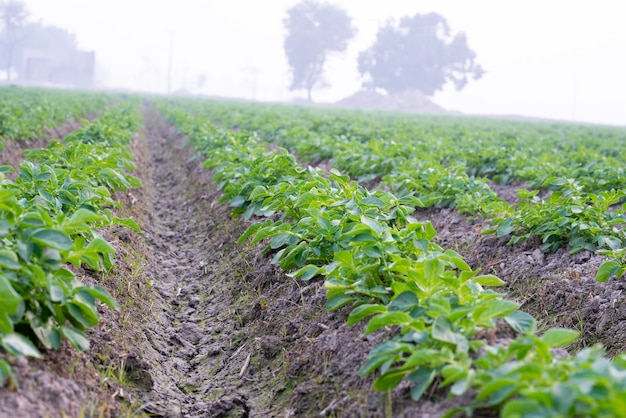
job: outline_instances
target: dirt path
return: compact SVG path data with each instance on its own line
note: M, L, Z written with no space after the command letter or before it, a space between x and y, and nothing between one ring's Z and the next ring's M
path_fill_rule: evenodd
M210 207L214 200L208 195L215 192L207 173L197 167L197 162L188 162L189 153L180 139L153 110L146 114L146 136L139 145L145 162L142 224L146 247L142 252L146 258L145 280L152 283L157 291L143 331L149 345L144 345L139 362L148 368L154 387L147 397L154 404L146 410L165 416L204 416L211 400L215 395L207 383L213 369L220 366L212 359L225 349L236 345L236 333L232 335L233 311L223 310L223 305L214 303L214 298L224 298L219 289L211 288L211 276L218 274L214 261L225 254L225 239L219 233L228 211L221 215ZM237 395L235 388L230 389L233 404L245 412L248 408L245 401ZM245 359L245 354L231 358L231 363L239 363L239 370ZM227 256L236 263L238 255Z

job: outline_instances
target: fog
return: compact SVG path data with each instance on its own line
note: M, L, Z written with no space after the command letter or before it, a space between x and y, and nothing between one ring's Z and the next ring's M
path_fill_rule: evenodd
M432 97L433 101L444 108L471 114L515 115L609 124L626 125L626 54L622 53L626 42L626 26L623 22L623 5L618 1L526 0L522 1L468 0L331 0L351 16L357 32L344 54L332 56L325 65L328 88L313 90L315 102L335 102L358 91L363 82L357 70L357 55L374 41L378 28L390 19L418 13L436 12L445 17L454 32L465 31L470 48L476 52L478 62L487 73L458 92L450 85ZM283 24L287 12L298 0L187 0L169 1L125 0L24 0L32 20L65 28L75 34L80 49L95 51L96 67L95 84L99 87L162 93L180 91L207 95L270 101L288 101L305 97L306 91L289 92L290 74L283 46L285 31Z

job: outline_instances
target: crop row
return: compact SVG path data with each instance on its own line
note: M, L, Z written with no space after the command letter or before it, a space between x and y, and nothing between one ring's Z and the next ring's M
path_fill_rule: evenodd
M118 99L115 95L101 94L94 94L90 92L52 90L48 89L27 89L11 87L1 87L0 92L0 139L0 149L2 149L2 140L23 139L37 138L44 134L46 130L59 126L68 121L82 117L94 112L101 110L107 105Z
M47 148L27 150L16 179L11 181L3 173L14 170L9 166L0 166L0 346L13 356L42 357L36 343L48 349L58 349L64 337L78 350L86 350L90 345L85 330L98 324L97 300L117 310L115 302L103 287L87 286L78 280L70 265L77 268L84 264L93 270L100 271L112 268L114 260L114 249L98 231L112 224L119 224L139 230L133 220L116 217L111 209L120 206L112 197L112 192L140 186L140 181L127 173L134 168L130 151L130 139L140 124L136 103L125 103L104 112L99 119L70 134L63 142L53 141ZM0 358L0 385L13 375L8 362Z
M453 207L462 213L477 214L492 218L492 226L483 233L510 237L510 245L537 236L543 251L554 251L566 245L572 254L584 250L602 253L611 259L597 274L597 280L606 280L613 275L621 276L625 273L626 217L618 205L626 199L626 179L621 162L626 155L626 131L618 128L578 126L562 124L505 122L466 118L377 115L334 111L203 101L181 101L176 103L193 112L218 121L226 127L237 127L256 132L265 140L277 142L308 162L331 158L332 166L360 180L383 179L381 184L399 196L411 195L418 198L427 206ZM489 186L489 179L503 183L525 181L527 188L517 189L519 202L514 206L499 198Z
M253 104L234 102L175 99L192 113L208 116L229 128L238 128L256 132L266 141L277 142L306 159L334 158L338 164L337 168L346 171L342 164L353 167L355 177L376 175L383 176L403 164L401 156L418 157L463 171L470 176L492 179L495 183L506 184L516 181L525 183L533 188L539 188L551 177L575 178L587 191L596 192L623 188L626 184L626 176L622 162L626 156L626 132L624 128L559 123L505 120L455 116L434 116L385 113L371 113L333 109ZM353 162L350 158L350 151L370 148L372 153L384 158L380 161Z
M286 150L271 151L254 135L218 129L207 121L162 102L158 105L170 121L189 136L191 142L206 159L204 166L214 170L214 178L236 215L269 219L254 223L240 239L266 243L265 250L274 252L273 260L292 275L306 281L323 275L329 310L350 307L348 326L367 319L366 334L388 327L396 327L395 336L373 348L359 374L366 375L378 371L373 388L388 392L406 378L412 383L412 397L418 401L430 386L448 387L451 395L473 393L474 401L467 408L450 411L448 415L484 407L498 408L505 417L601 416L624 416L626 389L626 355L620 355L612 362L603 357L601 346L585 349L571 357L555 355L554 348L566 346L577 338L578 332L566 329L551 329L538 336L534 318L518 309L520 305L487 288L504 284L499 278L472 270L458 253L442 248L432 241L436 233L430 223L417 220L410 215L423 203L414 196L399 196L380 190L370 191L334 170L326 177L320 170L300 167ZM516 338L491 341L481 337L485 330L509 326L519 334Z

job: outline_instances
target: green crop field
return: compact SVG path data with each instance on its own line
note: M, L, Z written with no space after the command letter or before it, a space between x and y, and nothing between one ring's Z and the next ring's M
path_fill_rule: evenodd
M95 119L42 149L23 149L23 160L0 161L0 354L0 404L38 390L17 360L25 357L43 359L31 365L92 388L83 398L46 410L78 415L239 416L388 416L626 417L626 310L623 280L626 270L626 174L626 128L455 116L436 116L167 97L148 97L1 88L0 131L4 142L43 137L49 129L94 113ZM65 348L63 364L74 364L78 350L90 353L86 372L46 369L46 361L60 362L51 352Z

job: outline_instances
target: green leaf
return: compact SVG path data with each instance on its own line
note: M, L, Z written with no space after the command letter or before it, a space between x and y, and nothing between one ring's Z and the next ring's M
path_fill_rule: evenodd
M444 342L449 343L456 345L457 343L456 336L452 329L452 325L448 318L444 316L440 316L435 319L433 324L431 334L433 339Z
M267 226L273 224L273 220L269 220L263 223L255 223L250 226L240 237L237 241L237 244L241 244L243 242L249 237L255 234L256 234L256 232L262 228Z
M103 288L99 286L86 286L81 288L81 292L86 292L95 298L99 300L105 304L110 308L116 311L119 311L119 307L113 298L108 291Z
M52 349L56 350L60 347L61 339L61 335L59 331L55 328L48 324L45 326L31 327L33 331L44 346L48 349Z
M67 304L66 303L65 308L70 316L68 318L72 323L74 325L83 329L89 328L93 326L97 325L98 321L97 316L87 308L81 304L73 302L71 302Z
M4 386L6 382L7 379L12 378L14 379L14 376L13 371L9 364L3 359L0 359L0 388Z
M348 318L346 325L351 326L355 324L365 317L378 313L385 312L386 310L385 306L378 304L365 304L357 307L358 308L353 309Z
M80 208L69 218L69 222L73 224L92 222L101 220L102 216L90 210L82 208Z
M388 391L394 388L401 382L403 378L406 373L406 371L402 369L391 369L377 378L374 382L373 386L375 390L379 391L384 392Z
M472 380L472 379L466 377L457 381L452 385L450 389L450 393L454 394L456 396L460 396L466 392L469 388L471 386Z
M5 312L11 314L15 314L17 310L19 305L22 301L22 298L13 287L10 281L4 276L0 275L0 311Z
M560 328L553 328L548 330L542 335L541 340L545 343L551 348L562 347L566 346L575 341L579 336L579 332L570 329Z
M89 243L85 249L85 250L100 253L116 253L115 248L110 245L107 241L102 238L96 238Z
M239 195L232 198L229 205L231 207L241 207L246 202L247 196L243 195Z
M260 185L255 187L252 191L249 196L249 200L252 201L258 200L260 197L264 197L265 196L267 192L266 187Z
M529 333L534 334L537 328L536 320L529 314L525 312L517 310L504 317L504 320L516 331L523 334Z
M385 230L386 229L383 225L376 221L363 215L361 217L361 222L366 225L375 232L376 232L377 235L381 235Z
M70 342L74 347L80 351L86 351L90 347L89 341L85 334L81 331L71 326L62 325L61 328L62 333Z
M8 312L0 311L0 335L13 333L14 329L14 326L13 321L9 313Z
M287 274L288 277L300 277L302 281L307 281L311 279L319 274L325 270L314 265L307 265L292 273Z
M411 396L414 401L419 401L423 394L426 390L430 386L434 379L437 374L435 370L428 369L424 368L421 368L408 375L408 380L415 383L415 384L411 391Z
M310 203L318 201L320 198L319 196L310 192L306 192L301 194L294 204L295 207L300 208L304 208L310 206Z
M419 301L415 293L411 291L404 291L394 299L391 302L388 307L389 312L396 311L400 311L409 312L419 305Z
M383 313L377 315L369 321L365 333L366 335L371 333L379 329L387 326L400 325L411 323L413 319L408 313L404 312L389 312Z
M490 397L499 391L504 389L511 390L515 390L516 386L516 381L509 378L500 378L492 381L484 385L476 397L477 400L481 401Z
M377 238L371 234L367 233L362 233L352 237L351 242L356 243L366 242L377 241Z
M0 238L2 238L8 235L12 227L12 224L11 224L5 220L1 219L0 220ZM0 208L1 210L1 205Z
M0 250L0 266L10 270L18 270L23 266L19 263L17 255L13 252L8 250Z
M496 235L497 237L501 237L506 236L512 233L515 229L516 228L512 225L513 219L511 218L506 218L498 227L496 230Z
M368 197L361 199L358 203L361 205L366 206L370 206L383 208L384 207L388 205L385 202L379 198L375 196L368 196Z
M122 218L114 217L113 219L113 223L119 225L126 227L133 230L138 233L141 233L141 229L137 223L133 219L127 218Z
M287 233L283 233L273 237L270 242L270 248L275 249L281 248L281 247L289 245L294 237L292 234Z
M606 282L610 277L615 275L619 269L621 265L617 262L613 261L609 261L602 263L597 272L595 277L596 281L601 282Z
M27 356L37 358L42 358L41 354L33 344L32 342L22 335L15 333L10 334L1 336L1 344L4 349L8 352L16 356Z
M525 398L520 399L515 399L506 403L502 409L501 416L507 418L522 418L533 417L541 418L554 416L552 412L545 409L537 400Z
M333 311L342 307L348 304L354 300L354 297L344 294L340 294L327 299L327 311Z
M490 319L503 317L513 312L519 308L519 304L511 301L499 299L495 299L487 302L487 308L479 314L477 320L481 321L485 321Z
M503 285L507 283L505 282L496 276L494 275L481 275L474 278L473 282L484 286L488 286L495 287Z
M62 287L59 286L55 284L52 284L49 289L50 295L50 299L52 302L64 304L66 300L66 294Z
M67 250L71 249L73 244L71 239L65 234L59 231L52 229L39 229L34 232L30 237L32 241L38 244L49 247L59 250Z

